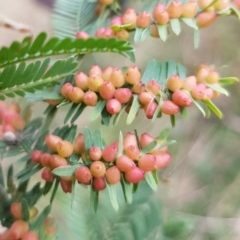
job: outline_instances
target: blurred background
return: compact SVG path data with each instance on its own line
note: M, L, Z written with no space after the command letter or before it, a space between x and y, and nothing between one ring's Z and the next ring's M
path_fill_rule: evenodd
M59 223L59 239L80 240L110 239L159 240L163 239L190 240L240 240L240 195L239 191L240 179L240 84L236 84L228 89L231 97L222 97L215 101L225 116L220 120L214 116L209 119L204 119L200 112L194 107L188 111L188 120L178 119L176 127L172 129L170 138L177 140L177 144L170 148L173 159L169 167L160 173L161 182L156 193L143 183L130 206L124 204L121 191L119 191L120 210L115 212L108 199L107 191L101 194L99 209L96 214L92 214L89 207L89 190L79 186L77 189L72 211L70 204L72 198L68 195L62 195L60 191L52 213ZM136 44L136 63L143 71L149 60L154 59L161 61L173 60L182 64L187 67L189 75L193 74L197 66L202 63L213 65L220 72L222 77L233 76L240 78L240 21L234 16L218 18L214 24L207 28L201 30L201 39L199 48L195 50L193 44L193 30L182 25L182 31L179 37L170 34L166 44L158 39L149 38L143 42ZM41 0L10 0L6 1L0 0L0 14L12 19L29 25L33 30L34 36L43 31L48 32L51 37L54 33L52 26L52 13L53 1ZM89 124L87 118L92 109L87 109L78 121L79 133L87 125L93 129L100 128L108 142L117 139L119 130L125 132L139 129L139 133L146 132L155 135L166 127L170 127L169 118L165 117L158 120L153 124L146 120L143 113L140 113L133 123L126 127L124 119L116 128L109 129L100 125L100 120ZM86 57L80 71L87 71L92 64L98 64L102 67L111 66L121 67L131 63L127 60L114 54L93 54ZM12 30L0 28L0 46L8 45L14 40L20 40L25 36ZM60 112L51 126L61 126L64 112ZM38 103L40 108L33 108L34 115L41 115L47 105ZM133 3L137 8L141 7L142 1L128 1ZM48 199L48 197L40 202L40 206L45 206Z

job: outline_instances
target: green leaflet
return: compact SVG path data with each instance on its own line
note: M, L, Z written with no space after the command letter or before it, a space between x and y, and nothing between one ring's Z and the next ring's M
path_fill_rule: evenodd
M102 140L101 131L98 129L96 129L93 133L93 142L94 146L96 146L103 150L103 144Z
M152 172L146 172L145 175L145 179L149 186L155 191L156 191L158 186L156 182L154 177L153 176Z
M205 83L207 87L208 86L210 88L212 88L214 90L227 96L229 96L229 94L226 89L222 88L219 84L211 84Z
M85 151L87 156L88 154L89 149L93 146L93 141L92 134L89 128L87 127L85 127L84 130L84 135Z
M65 60L59 60L54 63L50 70L45 72L49 64L50 60L51 59L47 58L43 62L39 61L34 62L27 65L27 67L25 63L20 63L18 66L15 64L5 67L0 74L1 83L0 92L0 99L4 99L7 97L15 97L15 95L24 96L26 92L34 92L37 90L45 88L47 86L58 83L61 78L66 76L76 71L77 67L77 63L73 58L69 58Z
M37 231L41 228L44 221L49 214L51 210L51 205L48 205L48 206L44 208L44 210L40 213L35 221L30 225L30 229L33 230Z
M121 175L121 183L122 189L124 194L125 202L130 204L131 202L132 204L133 190L133 184L129 183L125 180L124 175Z
M184 107L180 107L180 112L181 116L183 119L187 119L187 115L188 117L187 113L187 109Z
M204 117L206 117L206 113L200 104L194 99L193 98L189 92L188 91L184 91L187 95L188 93L188 95L191 99L197 108L200 110Z
M102 111L104 108L106 104L106 100L99 100L96 106L95 106L93 111L89 117L89 122L91 122L95 120L100 116Z
M132 61L135 61L134 54L133 56L134 49L127 41L119 40L115 38L103 39L105 38L91 38L87 39L66 38L62 39L54 37L50 39L45 43L46 37L46 33L42 32L33 41L28 37L24 39L22 43L18 43L19 48L8 48L4 47L0 49L0 67L10 66L16 63L21 62L20 66L18 70L18 74L22 74L21 73L25 67L25 61L30 60L36 59L36 58L53 56L65 54L84 54L96 52L112 52L121 54L127 57ZM14 67L11 67L8 71L9 74ZM61 67L57 70L61 72ZM32 70L28 72L32 75Z
M166 129L163 129L160 133L157 138L157 140L167 140L167 139L169 135L170 131L167 127Z
M141 153L149 153L155 146L156 148L157 142L157 141L153 141L150 143L141 150Z
M98 208L99 198L99 191L96 191L93 187L92 185L91 187L90 198L90 202L91 208L94 214L95 213L96 213Z
M200 31L198 30L194 30L194 47L196 50L199 46L200 42Z
M223 86L228 86L233 84L240 81L239 80L239 79L235 77L226 77L224 78L220 78L219 81L220 85Z
M161 39L162 39L162 40L164 43L167 39L168 34L167 29L167 24L163 25L157 25L159 34Z
M152 79L157 80L159 79L160 72L161 68L161 66L159 62L153 59L148 63L148 64L142 76L141 82L146 83L150 80Z
M119 135L118 150L117 157L118 157L122 155L123 155L123 135L121 131L120 131Z
M22 198L21 202L22 210L22 217L23 221L28 221L29 219L29 212L28 201L27 203L26 199Z
M135 118L138 111L140 107L140 104L138 99L138 95L134 94L133 95L133 100L131 108L128 115L126 123L127 125L131 124L134 119Z
M206 103L207 109L208 107L210 111L211 110L215 115L221 119L222 117L222 113L217 107L211 100L204 101L205 105Z
M171 123L172 127L175 127L176 123L176 119L175 115L171 115L170 118Z
M173 32L178 36L180 34L181 30L180 22L179 19L171 19L170 22L171 27Z
M66 167L55 168L52 172L54 174L58 176L73 176L73 175L78 167L82 165L78 164L77 165Z
M137 42L135 43L142 41L144 41L149 35L150 37L150 26L144 29L136 27L135 29L134 42Z
M187 25L195 30L198 30L198 27L196 23L196 20L191 18L181 18L182 21Z
M116 189L116 185L113 185L106 183L108 192L109 193L109 197L112 205L115 210L117 211L119 207L117 197Z

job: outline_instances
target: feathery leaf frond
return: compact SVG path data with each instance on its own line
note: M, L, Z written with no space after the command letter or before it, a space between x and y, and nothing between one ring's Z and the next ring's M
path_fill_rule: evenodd
M125 41L112 38L108 39L100 38L97 39L93 38L85 39L81 39L67 38L61 39L54 37L46 41L47 36L46 33L42 32L33 41L31 38L27 37L21 42L14 41L9 48L3 46L0 50L0 68L16 63L43 57L53 56L67 54L84 54L96 52L110 52L119 53L127 57L132 61L134 61L133 48L130 44Z

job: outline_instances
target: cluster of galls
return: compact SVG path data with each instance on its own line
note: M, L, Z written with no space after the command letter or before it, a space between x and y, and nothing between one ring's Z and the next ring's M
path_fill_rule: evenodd
M96 31L95 37L103 37L105 38L116 37L120 39L127 40L129 39L129 31L134 30L136 27L144 29L150 27L151 29L151 36L158 38L160 37L158 32L157 25L165 25L169 23L171 19L192 18L196 18L197 25L201 28L206 27L210 25L216 20L217 14L226 11L230 8L230 0L219 0L215 2L212 6L208 7L212 2L212 0L207 0L189 1L183 4L178 0L173 0L168 6L163 3L157 3L152 12L144 11L137 14L134 8L129 8L127 9L122 16L118 16L112 19L111 23L109 28L101 28ZM91 37L85 32L78 32L76 35L77 38L86 38L84 39Z
M22 218L22 206L20 202L12 202L10 210L12 215L15 219L15 220L9 229L5 230L4 232L0 234L0 240L38 240L39 238L38 233L35 231L31 231L30 229L29 222L24 221ZM49 217L47 217L44 222L43 225L43 230L45 235L48 236L55 234L56 230L56 224L53 218ZM35 218L38 212L38 210L34 207L32 207L29 211L29 217L30 221Z
M126 181L130 183L138 183L144 179L145 172L153 171L157 169L163 169L169 164L171 157L167 151L167 147L159 149L159 146L163 141L158 140L156 147L147 153L142 153L140 150L156 139L146 133L142 134L139 140L140 144L140 148L139 148L136 135L132 133L128 132L123 139L123 153L118 156L118 148L119 142L116 141L102 149L97 146L92 146L86 154L85 150L84 137L83 133L78 135L74 143L75 152L81 156L81 158L86 165L78 167L75 172L75 177L78 182L82 184L88 185L92 183L93 188L98 191L105 189L106 185L106 181L113 185L118 183L121 179L121 175L123 175Z
M218 84L219 75L218 72L205 65L200 66L197 71L196 76L190 76L185 79L180 79L179 75L171 75L166 82L166 87L162 89L159 83L155 80L149 80L145 85L141 80L141 72L137 66L129 66L124 74L121 69L117 68L108 67L103 70L97 65L93 65L90 70L88 76L82 72L75 73L75 87L70 83L65 83L61 89L61 94L74 103L80 103L84 102L87 106L95 106L100 99L106 100L106 110L110 115L118 114L124 106L126 106L125 111L128 113L131 107L133 94L137 95L142 109L144 109L146 117L152 119L156 110L167 115L174 115L180 112L180 107L188 107L192 105L192 97L196 100L209 100L218 97L220 94L211 88L207 87L205 83L212 84Z
M0 101L0 139L4 139L3 140L11 145L13 145L17 143L17 137L18 133L24 129L28 116L21 116L21 110L18 104L18 103L13 102L15 103L8 104L8 103L4 101Z
M83 165L76 169L74 176L63 177L60 177L60 181L63 191L71 194L73 177L80 183L88 185L92 183L93 188L98 191L103 190L106 186L106 181L110 184L116 184L120 181L122 172L126 180L130 183L137 183L144 179L145 172L152 171L156 169L163 169L169 164L171 157L167 151L167 147L161 148L160 144L165 141L155 139L150 135L146 133L143 133L140 138L140 149L138 146L136 135L130 132L124 137L123 144L123 155L118 156L118 140L103 148L96 146L90 147L89 151L86 151L85 144L84 135L81 133L76 137L73 144L70 143L61 139L57 135L48 134L46 137L46 144L50 150L59 153L55 154L44 153L40 150L36 150L32 152L31 158L33 162L41 164L45 167L42 173L42 178L45 180L50 182L54 180L55 176L52 172L53 169L61 167L69 167L68 158L72 153L79 155L81 159L79 163ZM155 148L146 153L142 153L141 149L145 147L153 141L157 140L157 144Z
M69 141L63 140L59 137L55 135L51 134L47 134L49 135L46 135L45 140L47 147L53 152L57 154L52 154L45 152L45 153L40 150L36 150L32 152L31 156L31 160L35 163L37 164L41 164L44 168L41 174L42 179L43 179L47 182L51 182L55 179L55 175L52 172L52 170L59 167L68 166L68 162L67 158L72 155L73 151L73 146ZM71 192L72 190L72 178L68 177L61 177L60 179L60 183L62 188L64 192Z

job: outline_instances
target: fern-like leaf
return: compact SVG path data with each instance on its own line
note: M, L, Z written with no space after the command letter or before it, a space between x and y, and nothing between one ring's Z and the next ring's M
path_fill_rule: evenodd
M20 63L18 66L15 64L5 67L3 71L0 74L0 99L4 100L7 97L15 97L15 95L24 96L26 92L33 92L36 90L44 88L55 83L60 79L74 72L77 68L78 63L73 58L69 58L66 60L60 60L56 61L52 67L46 72L48 66L50 62L50 58L47 58L43 61L38 61L31 63L27 66L25 62Z
M63 37L74 37L77 31L86 31L87 28L89 24L92 20L96 19L95 12L97 4L97 1L75 0L68 1L62 0L56 0L54 7L53 14L53 25L54 33L56 36Z
M38 35L35 40L31 40L31 38L27 37L21 42L13 42L9 48L5 47L0 49L0 68L16 63L22 62L42 57L55 56L65 54L84 54L96 52L112 52L119 53L127 57L132 61L134 61L133 48L125 41L114 38L106 39L102 38L94 39L96 38L82 39L67 38L61 39L54 37L46 41L47 35L43 32Z

